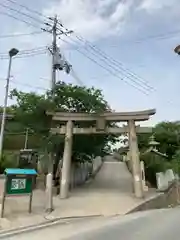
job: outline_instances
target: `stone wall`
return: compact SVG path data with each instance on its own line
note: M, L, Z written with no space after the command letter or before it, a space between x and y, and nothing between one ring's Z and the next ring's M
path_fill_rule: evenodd
M93 178L97 173L101 167L103 162L102 158L99 156L92 161L92 163L86 163L82 164L72 165L71 171L70 182L70 187L71 189L83 184L91 178ZM38 188L43 189L45 189L45 178L44 174L39 174L37 184Z
M175 174L174 173L172 169L168 169L164 172L160 172L156 173L156 176L157 188L159 191L163 191L167 189L172 182L177 179L178 181L178 176Z
M87 181L87 180L95 175L96 175L102 164L102 159L101 157L97 157L92 161L94 162L90 163L79 164L75 166L73 165L71 170L71 174L70 187L73 188L79 185L81 185Z
M131 213L139 211L143 211L153 209L157 209L175 207L179 205L180 205L180 182L176 180L174 180L164 192L158 194L157 196L153 197L145 202L139 206L128 212L128 214Z

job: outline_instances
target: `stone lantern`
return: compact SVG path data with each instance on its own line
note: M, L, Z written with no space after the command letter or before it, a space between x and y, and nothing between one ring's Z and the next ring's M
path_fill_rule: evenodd
M153 134L149 139L149 143L148 144L153 150L157 151L157 147L160 143L156 141L155 142L155 138Z

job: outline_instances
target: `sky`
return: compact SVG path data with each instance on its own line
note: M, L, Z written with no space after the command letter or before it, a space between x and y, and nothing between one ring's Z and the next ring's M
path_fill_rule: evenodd
M155 108L157 112L145 125L153 125L161 121L171 121L180 119L180 113L178 110L180 106L180 56L174 53L174 49L180 42L180 6L177 0L72 0L33 0L29 1L21 0L0 0L0 22L1 26L0 41L0 104L3 104L5 80L7 73L8 63L8 59L5 59L10 48L15 47L21 51L34 49L38 49L38 55L34 52L30 55L13 59L11 76L10 89L17 88L23 91L34 91L38 93L43 93L50 87L51 71L51 55L47 49L51 46L52 38L50 33L41 31L41 28L48 28L42 22L53 23L45 17L52 17L57 14L64 27L75 32L69 36L63 36L62 40L58 39L58 43L63 55L72 65L75 73L83 84L89 87L93 86L102 89L104 95L114 111L137 111ZM79 84L76 78L61 71L57 73L57 80L62 80L70 83ZM83 40L78 40L76 36L84 37L82 39L90 42L90 45L84 44ZM106 53L106 59L102 55L102 51ZM101 49L101 53L97 54L97 49ZM95 45L96 52L92 51ZM28 11L27 8L35 11ZM107 60L110 56L111 60Z

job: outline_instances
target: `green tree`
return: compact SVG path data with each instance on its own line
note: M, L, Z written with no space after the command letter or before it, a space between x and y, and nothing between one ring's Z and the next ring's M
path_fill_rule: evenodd
M180 147L180 124L177 122L161 122L155 126L154 130L153 130L156 141L157 141L160 143L159 148L158 146L160 152L165 153L167 154L169 161L171 161L173 157L173 156Z
M49 130L51 122L51 118L46 115L46 111L80 112L93 113L98 113L111 110L107 103L104 99L102 92L100 90L93 88L89 88L71 85L63 82L60 82L56 84L54 97L52 96L52 92L50 91L43 95L39 95L33 92L29 93L22 92L15 89L11 92L11 98L17 101L15 105L11 106L15 114L15 118L18 123L20 123L22 128L24 129L28 127L31 129L32 133L36 134L41 137L41 146L47 146L49 143L53 148L50 149L57 153L58 157L61 157L63 153L64 143L64 137L57 136L49 137ZM102 154L102 152L106 152L108 148L107 149L108 142L114 143L117 139L112 135L107 136L103 135L75 135L73 141L73 160L83 161L88 159L93 156ZM75 123L79 126L84 127L92 126L92 122L83 122L79 123Z
M48 100L45 94L43 95L39 95L33 92L28 93L16 90L15 88L14 90L12 90L10 95L11 99L15 100L16 104L12 105L11 107L13 114L14 112L15 118L14 123L12 124L14 127L14 124L19 124L19 129L17 126L16 130L25 130L26 128L30 128L32 132L42 134L48 134L51 119L46 114L47 109L51 109L53 107L52 103ZM10 127L7 124L8 128Z
M159 172L163 172L169 167L168 164L168 163L164 157L158 155L158 154L150 152L141 155L141 160L144 161L145 167L145 172L146 180L150 182L153 186L156 186L156 173Z
M147 149L148 147L149 149L149 144L150 136L153 134L151 133L141 133L143 134L138 134L137 136L138 142L138 146L141 153L142 151L142 153L146 151Z
M162 123L158 123L153 129L153 132L150 134L139 134L138 136L138 140L139 148L141 151L146 150L149 146L149 139L152 134L154 135L155 139L159 144L158 149L161 153L166 153L170 162L170 159L171 161L173 156L180 147L180 126L179 122L160 122Z
M153 153L149 153L144 155L142 160L144 160L146 169L146 175L149 181L154 184L155 180L155 173L157 172L166 170L168 168L172 168L175 172L180 174L180 126L179 122L175 121L177 122L162 122L157 124L153 129L153 133L151 134L140 134L138 137L138 142L141 153L145 152L150 146L149 145L149 137L153 134L155 138L155 139L159 144L157 147L159 152L167 155L167 158L164 158L157 155Z

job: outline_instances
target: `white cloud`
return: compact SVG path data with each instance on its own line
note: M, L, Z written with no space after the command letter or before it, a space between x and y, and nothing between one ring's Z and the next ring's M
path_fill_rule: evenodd
M93 39L99 38L115 34L118 32L125 22L127 17L130 12L131 7L134 1L132 0L127 1L113 0L104 0L106 1L98 0L94 1L90 0L61 0L56 3L50 3L49 7L43 10L43 14L47 15L51 15L57 13L60 18L64 24L64 25L78 33L79 33L86 37Z
M172 1L168 0L143 0L140 6L140 8L152 13L152 12L161 10L165 8L172 8L176 9L179 4L179 0L170 0Z
M52 15L57 14L66 28L71 29L92 41L101 38L105 38L114 35L119 35L132 30L131 28L127 29L128 23L133 29L137 29L137 27L146 25L146 20L145 16L149 13L153 14L154 12L164 14L167 19L170 15L176 16L175 10L179 16L179 11L177 11L177 4L179 0L111 0L57 0L55 1L50 1L46 5L42 11L43 14L49 16L54 16ZM17 39L18 44L21 44L21 48L32 48L38 45L40 46L47 45L51 43L51 34L44 34L40 35L27 36ZM30 28L18 27L16 31L24 33L25 32L35 31ZM136 21L136 16L139 17L142 12L146 14L144 17L144 21ZM171 7L171 11L167 11L166 15L164 8L168 8ZM136 11L137 9L142 11Z

